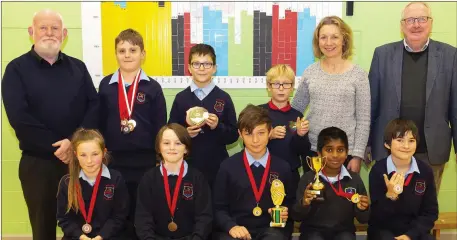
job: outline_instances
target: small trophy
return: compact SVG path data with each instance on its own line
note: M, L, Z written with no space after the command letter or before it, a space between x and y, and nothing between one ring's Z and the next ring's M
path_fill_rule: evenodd
M270 223L270 227L285 227L286 224L281 217L281 213L283 210L285 208L280 206L284 200L285 194L284 184L278 179L275 179L271 184L271 188L270 190L273 203L275 206L271 211L271 217L272 221Z
M321 171L325 166L325 157L312 157L306 156L306 161L311 170L315 172L315 182L312 184L311 191L312 194L316 195L316 198L313 200L321 201L325 200L324 199L324 195L323 188L324 190L324 185L323 183L319 181L319 171Z
M199 125L203 123L209 116L209 114L207 110L205 108L201 107L191 107L187 112L186 120L189 125Z

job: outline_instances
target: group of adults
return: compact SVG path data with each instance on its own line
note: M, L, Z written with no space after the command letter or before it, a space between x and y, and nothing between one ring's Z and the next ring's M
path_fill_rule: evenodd
M316 151L317 134L324 128L336 125L347 133L349 141L349 156L347 167L358 173L362 162L380 159L387 156L384 146L384 128L391 119L400 118L413 120L419 129L419 141L415 157L427 163L433 168L436 184L438 190L445 163L449 160L452 139L455 147L457 142L457 49L451 45L430 39L433 22L430 8L425 2L408 3L403 11L400 23L404 38L400 41L386 44L375 49L369 74L350 61L353 49L352 32L349 26L338 18L329 17L319 28L322 37L313 43L314 53L320 60L306 69L291 106L302 112L309 106L308 119L310 123L309 137L312 145L311 150ZM97 128L99 101L90 75L84 63L61 52L62 43L67 35L61 14L50 10L41 10L34 15L32 24L28 31L34 43L30 51L10 62L6 67L2 82L2 95L8 119L16 134L22 154L19 169L19 174L33 232L33 239L42 240L56 239L56 196L59 180L67 171L67 164L73 156L69 138L78 127Z

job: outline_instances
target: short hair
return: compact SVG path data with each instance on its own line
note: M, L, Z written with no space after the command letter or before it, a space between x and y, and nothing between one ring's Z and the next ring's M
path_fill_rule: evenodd
M278 64L270 68L266 74L267 84L275 79L279 77L285 77L290 80L292 80L292 83L295 83L295 73L294 71L289 65L285 64Z
M406 9L410 6L414 4L421 4L427 8L428 12L428 17L432 17L432 14L431 9L427 3L425 2L411 2L407 4L403 9L401 13L401 18L403 21L404 17L404 14Z
M155 145L155 149L158 161L159 160L163 160L162 153L161 155L160 148L160 144L165 130L169 129L173 131L177 136L180 142L185 145L187 152L188 153L184 154L184 159L186 159L190 154L192 144L190 143L192 142L191 138L186 129L182 125L175 123L169 123L161 128L156 136Z
M188 59L188 64L191 64L192 60L192 58L194 55L201 56L209 55L210 56L212 60L214 65L216 64L216 54L214 49L211 45L205 44L196 44L190 49Z
M353 52L353 34L351 29L349 25L345 23L342 19L336 16L329 16L324 18L323 18L315 29L313 37L313 53L316 58L321 58L324 56L319 47L319 33L321 28L325 25L334 25L338 27L343 37L342 58L347 59L352 56Z
M135 45L140 47L141 51L145 50L144 49L144 45L143 38L139 32L133 29L129 28L120 32L118 36L115 39L115 49L117 49L118 42L119 43L124 41L128 41L130 44Z
M268 114L268 110L264 108L250 104L248 104L241 112L238 119L237 126L240 132L245 131L249 132L247 133L252 133L252 132L255 128L256 127L263 124L267 124L267 129L270 130L271 128L272 122Z
M388 145L390 146L392 142L392 139L400 138L404 137L407 133L407 132L411 132L417 143L419 142L419 135L418 130L415 124L412 120L408 120L402 119L397 118L397 119L392 120L389 122L385 128L384 133L384 142Z
M334 140L338 140L342 141L347 151L349 150L348 145L348 138L346 133L342 129L335 127L329 127L320 131L317 142L317 152L321 152L325 145L327 145L330 141Z

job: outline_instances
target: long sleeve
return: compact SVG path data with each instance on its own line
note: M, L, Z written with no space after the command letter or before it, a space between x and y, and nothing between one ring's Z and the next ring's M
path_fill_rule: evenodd
M194 231L192 235L192 240L203 240L207 239L212 229L212 220L213 216L212 211L211 194L209 186L207 182L201 174L199 179L195 182L199 185L197 185L198 192L196 193L195 210L195 218Z
M127 188L123 178L119 178L115 192L114 201L116 206L113 210L112 214L102 227L99 234L103 239L110 239L115 236L124 228L127 217L129 213L129 196Z
M454 146L457 146L457 70L456 72L457 66L457 50L455 53L454 61L452 70L453 69L454 69L452 75L451 88L450 92L451 96L450 95L449 114L450 123L451 125L453 142ZM457 148L455 147L454 148L456 154L457 152Z
M229 209L229 194L228 174L225 170L221 168L217 174L215 184L213 189L214 193L214 212L215 210L214 216L215 224L222 230L227 233L228 233L231 228L237 225L234 219L230 216Z
M222 144L226 145L231 144L237 141L239 136L237 129L237 125L236 114L234 106L232 100L229 98L225 105L225 113L223 119L219 119L218 125L215 129L216 132L217 130L218 135L218 139Z
M305 111L310 101L310 97L309 93L308 82L305 76L306 72L306 69L301 79L302 81L300 85L298 86L294 97L291 106L295 109L302 113Z
M379 93L381 77L379 71L379 61L378 52L376 48L372 59L372 60L368 77L369 79L370 91L371 112L370 129L370 133L368 141L368 145L372 145L371 144L373 135L372 128L374 125L374 121L376 121L379 115Z
M167 121L167 113L166 102L162 89L160 89L154 99L154 111L151 111L152 117L151 115L152 125L157 127L156 128L151 130L153 131L152 136L156 136L162 126L166 125ZM161 86L157 84L159 87Z
M284 180L285 181L286 195L283 203L289 210L292 209L295 203L296 199L295 191L296 191L297 184L292 182L292 172L290 168L288 167L289 171L288 169L287 174ZM287 234L287 236L291 236L293 232L294 227L294 223L293 218L289 217L286 224L285 230Z
M399 205L399 201L393 201L387 198L385 195L387 191L383 176L383 172L378 171L379 167L378 168L375 164L372 168L369 174L369 189L371 201L371 216L380 219L388 219L396 214L395 210Z
M296 153L301 155L308 154L311 146L308 135L308 133L306 134L302 137L295 133L294 134L290 143L292 150Z
M98 129L99 123L99 117L100 103L99 96L95 88L91 77L87 69L86 65L82 62L84 70L83 68L82 70L84 73L84 82L87 99L86 105L87 107L83 121L81 125L81 127L87 128L90 129Z
M11 125L15 131L17 137L24 146L29 146L35 149L39 149L46 152L53 152L56 150L51 144L61 139L51 129L46 126L38 119L30 113L34 112L30 109L24 84L25 84L21 78L19 67L15 61L11 61L7 66L5 70L2 82L2 93L6 114Z
M177 123L185 127L189 125L185 122L185 111L179 108L179 103L178 105L179 98L178 100L179 95L177 95L173 103L170 113L170 119L169 117L168 123Z
M355 82L356 94L355 99L356 103L355 109L356 121L355 136L353 150L353 155L363 158L367 144L370 128L370 88L368 79L365 72L363 70L363 76Z
M71 210L67 212L68 196L68 187L67 183L68 175L66 175L60 180L58 192L57 197L57 211L56 218L58 222L58 225L62 230L65 236L72 238L78 239L83 233L81 227L75 221L75 213Z
M304 174L300 179L297 190L296 191L296 200L290 212L292 219L296 221L301 221L305 219L310 211L310 205L306 206L303 205L303 201L304 195L305 190L310 181L308 177L306 176L309 174Z
M137 235L140 240L151 240L155 239L156 235L154 229L156 228L153 217L152 210L153 206L151 189L150 184L152 184L150 179L146 176L144 176L141 181L138 187L137 196L137 202L135 216L135 227Z
M367 223L369 219L370 213L370 207L363 211L358 208L356 203L355 205L354 203L354 208L355 216L356 218L359 223ZM357 193L361 195L367 196L367 192L363 182L359 175L357 174L352 174L352 177L357 179Z

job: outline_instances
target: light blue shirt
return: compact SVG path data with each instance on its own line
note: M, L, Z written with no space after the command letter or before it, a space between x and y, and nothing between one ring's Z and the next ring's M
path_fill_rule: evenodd
M199 100L203 100L214 88L216 86L214 82L211 79L211 82L206 86L202 88L199 88L194 82L194 81L191 82L190 87L191 92L192 92L196 95Z
M420 174L420 172L417 165L416 159L413 157L412 157L410 166L409 170L405 173L405 177L414 172L416 172ZM397 172L396 166L395 166L393 162L392 157L390 154L387 158L387 173L390 174L394 171Z
M184 159L183 162L184 166L183 177L186 176L188 169L188 165L186 161ZM171 175L178 176L179 176L179 169L178 172L171 172L167 170L167 176L173 176ZM161 161L160 166L160 171L162 176L163 176L162 163Z
M261 164L265 169L266 167L267 162L269 154L268 148L265 154L258 160L254 159L254 157L245 149L246 154L249 165L250 167L253 163L255 167L259 167Z
M118 83L119 73L119 68L118 70L114 72L110 80L109 84ZM146 73L142 70L141 71L140 77L140 81L143 80L150 81L150 80ZM124 84L126 87L131 85L131 83L128 83L124 82Z
M79 178L81 178L85 181L87 182L92 186L94 186L95 182L96 179L92 180L89 179L83 171L82 169L79 174ZM101 176L105 177L109 179L111 178L109 170L103 163L102 165L102 171Z
M406 42L405 38L403 42L404 42L405 49L409 52L415 52ZM429 44L430 39L428 38L427 42L426 43L419 52L422 52L426 50Z
M328 178L328 182L333 184L333 183L338 181L344 178L344 177L348 177L352 179L352 178L350 174L347 169L346 169L344 165L342 165L340 171L339 178L338 180L338 176L332 177L325 176L322 172L322 171L323 170L319 171L319 176L320 176L325 180L327 181Z

